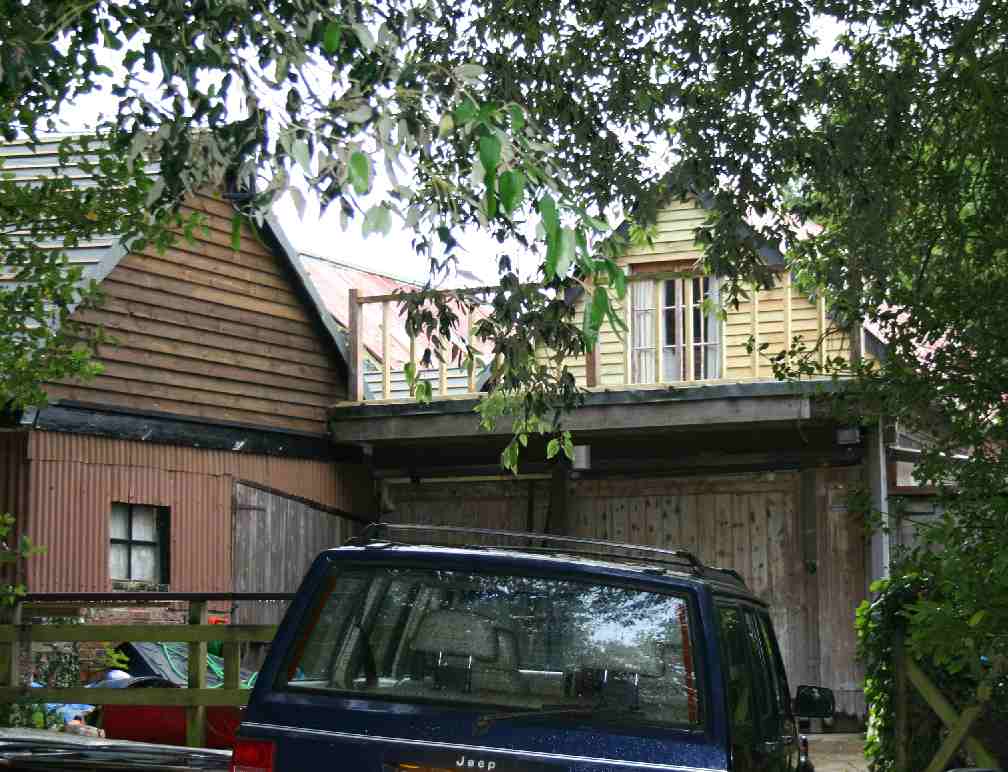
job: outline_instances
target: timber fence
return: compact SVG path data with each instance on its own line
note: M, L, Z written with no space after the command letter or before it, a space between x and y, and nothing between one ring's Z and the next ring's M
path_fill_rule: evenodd
M98 705L180 706L186 709L186 738L188 746L201 747L206 744L206 707L211 706L245 706L251 690L240 686L241 644L246 643L270 643L278 629L273 625L232 625L208 624L208 603L216 601L238 603L288 602L294 595L290 593L200 593L120 592L116 593L46 593L29 595L11 609L0 627L0 703L80 703ZM24 681L22 650L34 642L56 643L61 642L179 642L188 644L188 688L100 689L77 687L32 687ZM137 604L151 605L165 602L186 603L188 624L33 624L23 621L26 610L53 606L84 609ZM220 688L207 688L207 644L212 641L222 642L223 682Z

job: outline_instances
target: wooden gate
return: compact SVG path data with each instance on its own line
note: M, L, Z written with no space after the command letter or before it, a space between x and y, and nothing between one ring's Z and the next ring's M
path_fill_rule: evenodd
M348 513L246 481L235 481L233 497L233 588L236 593L295 592L312 562L323 549L342 545L354 532L355 522ZM240 605L234 612L234 623L239 624L278 624L286 608L286 603L254 603Z

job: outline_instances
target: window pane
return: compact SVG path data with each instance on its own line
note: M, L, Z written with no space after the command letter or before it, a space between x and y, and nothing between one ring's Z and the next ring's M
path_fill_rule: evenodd
M156 518L156 508L152 506L140 505L134 505L132 511L132 539L152 542L157 541Z
M676 305L675 293L677 280L666 280L664 283L664 305L667 307L672 307Z
M158 550L155 546L135 544L132 547L130 573L129 579L142 581L159 582Z
M741 739L743 743L752 739L754 722L753 707L754 686L752 669L747 654L747 636L743 619L740 610L735 608L719 607L718 614L723 663L728 694L729 718L733 736Z
M448 701L539 710L575 705L586 710L585 720L600 724L635 722L687 725L701 724L702 705L695 672L694 645L686 598L613 586L575 582L556 577L475 574L464 571L383 567L336 571L320 592L317 614L308 615L298 637L303 641L285 667L288 686L354 692L409 703ZM590 711L601 705L614 710ZM546 713L541 720L547 723L554 719Z
M653 309L654 296L654 281L639 281L631 283L632 289L632 309L637 310Z
M129 513L129 505L124 503L112 502L110 529L110 537L116 539L129 539L129 527L128 523Z
M682 349L678 347L665 347L663 354L663 381L668 382L673 382L682 380L682 364L680 354Z
M693 311L693 336L694 342L702 342L704 339L703 315L699 306L694 306Z
M676 330L676 310L672 308L664 310L664 341L665 345L670 346L674 345L677 341Z
M124 580L129 579L129 574L127 562L128 556L128 546L125 544L117 544L110 544L110 560L109 564L110 578L114 580Z

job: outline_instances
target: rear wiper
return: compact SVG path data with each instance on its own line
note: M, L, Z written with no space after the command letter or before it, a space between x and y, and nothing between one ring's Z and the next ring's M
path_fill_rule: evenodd
M509 712L488 713L481 716L477 719L474 728L475 735L484 733L492 723L502 720L547 716L576 716L580 715L597 716L609 716L631 712L638 710L640 708L607 706L601 702L594 705L572 704L551 706L546 708Z

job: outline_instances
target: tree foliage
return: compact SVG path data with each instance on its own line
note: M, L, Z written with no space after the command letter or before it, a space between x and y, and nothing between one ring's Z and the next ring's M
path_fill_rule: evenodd
M284 0L7 2L0 3L0 128L6 136L43 129L56 111L101 85L119 101L97 130L97 164L127 163L120 182L122 217L151 230L135 237L156 239L184 194L225 178L254 179L255 198L241 205L253 219L286 191L303 206L305 188L366 232L386 233L397 218L413 231L416 250L438 270L453 258L460 230L473 224L525 244L540 257L540 287L519 290L507 255L500 260L502 286L481 329L499 363L483 418L518 414L518 433L504 460L514 463L524 429L560 431L562 415L579 397L560 362L589 348L625 285L611 257L621 246L602 217L617 207L645 226L668 195L702 194L710 216L700 235L707 269L727 278L722 301L731 304L771 278L759 252L766 243L784 248L793 267L825 292L839 325L871 324L889 344L885 361L840 366L858 385L845 398L859 416L885 414L931 437L919 467L922 482L946 490L949 519L938 535L950 563L974 577L1005 577L998 537L1007 524L1004 384L1008 382L1006 194L1008 82L1008 8L995 0L943 3L884 0L688 0L642 3L635 0L415 0L411 2ZM1005 621L997 614L976 615L996 603L1008 608L1003 581L993 581L990 593L915 614L922 629L970 633L979 652L1005 645ZM445 336L454 322L452 303L408 305L411 326ZM577 284L593 294L589 320L581 327L561 300ZM778 361L780 375L809 374L822 369L800 348ZM941 648L933 634L931 654L966 667L975 650ZM39 202L11 210L5 187L4 218L38 219ZM832 57L819 55L816 28L838 31ZM552 346L557 359L545 368L534 361L535 342ZM161 174L147 181L137 170L156 158ZM66 201L66 212L105 209Z

